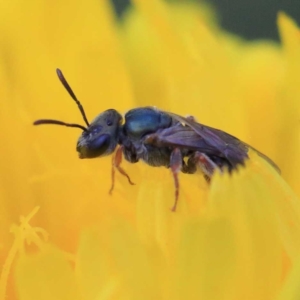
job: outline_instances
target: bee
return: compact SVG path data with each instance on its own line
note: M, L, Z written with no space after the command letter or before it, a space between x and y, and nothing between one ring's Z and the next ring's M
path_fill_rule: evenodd
M179 172L194 174L197 170L201 170L208 183L211 179L213 174L216 170L221 172L225 170L232 171L239 165L243 165L248 156L249 149L253 150L263 158L279 172L277 165L269 158L249 145L241 141L235 137L223 131L198 123L193 116L184 117L173 113L160 110L154 107L140 107L129 110L124 116L125 121L120 113L114 109L109 109L101 113L90 123L80 102L75 95L60 69L56 69L58 78L71 97L76 103L87 126L50 119L42 119L35 121L34 125L52 124L78 128L83 131L78 140L76 149L81 159L89 159L113 154L112 165L112 184L109 192L113 192L115 181L115 170L125 176L130 184L134 184L125 170L121 167L122 157L131 163L136 163L141 160L151 166L156 167L162 166L170 169L174 180L175 190L175 199L172 211L176 210L179 194Z

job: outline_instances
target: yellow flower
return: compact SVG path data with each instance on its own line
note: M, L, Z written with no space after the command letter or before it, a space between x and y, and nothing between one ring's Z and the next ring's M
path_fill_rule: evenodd
M282 45L265 41L249 43L227 33L218 27L210 10L193 2L133 1L135 8L128 12L120 24L115 20L109 1L51 1L19 1L0 3L0 15L1 149L1 206L0 253L2 268L0 279L0 299L76 299L100 300L105 299L281 299L298 299L300 266L300 216L298 172L300 165L299 153L300 45L300 31L296 24L282 13L278 16ZM140 164L122 163L137 186L129 186L125 178L118 175L113 196L107 195L111 182L111 157L89 161L78 160L74 147L80 131L56 126L32 127L32 121L41 118L53 118L74 123L83 122L76 106L61 86L53 72L59 66L84 106L89 120L107 108L115 108L122 112L137 106L152 105L184 115L192 114L202 123L227 131L271 157L282 168L282 177L253 152L247 165L231 175L216 174L208 188L202 176L180 174L180 197L177 213L169 212L174 200L174 186L168 169L153 168Z

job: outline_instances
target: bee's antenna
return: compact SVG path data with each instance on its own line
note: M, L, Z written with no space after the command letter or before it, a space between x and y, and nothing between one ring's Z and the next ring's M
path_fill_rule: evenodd
M77 124L70 123L66 123L61 121L49 119L41 119L36 121L32 124L36 125L51 124L66 126L69 127L74 127L82 129L83 131L87 131L87 127L86 129L84 126Z
M80 102L75 95L65 78L61 70L57 68L56 71L58 77L65 88L68 92L69 94L76 103L81 113L84 120L88 127L90 126L88 121L84 110L83 107ZM70 126L73 127L79 127L77 126ZM69 125L65 125L67 126L71 125L70 123ZM56 125L57 124L59 123L55 123ZM59 125L64 125L62 124L61 124ZM54 123L50 123L53 124L54 124ZM80 128L82 128L81 126Z

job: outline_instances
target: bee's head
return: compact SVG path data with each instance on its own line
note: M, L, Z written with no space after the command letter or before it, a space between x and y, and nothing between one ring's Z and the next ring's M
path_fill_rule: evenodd
M79 158L93 158L108 155L112 153L115 149L117 145L117 141L119 129L122 120L122 116L114 109L109 109L100 114L81 135L78 140L76 149L79 154Z
M95 118L90 125L88 121L82 106L64 77L61 71L57 68L57 74L61 82L77 105L87 126L87 127L78 124L68 123L51 119L43 119L35 121L33 125L52 124L79 128L83 131L78 140L76 149L80 158L93 158L107 155L112 153L116 148L118 140L118 134L122 119L122 117L115 109L110 109L105 111Z

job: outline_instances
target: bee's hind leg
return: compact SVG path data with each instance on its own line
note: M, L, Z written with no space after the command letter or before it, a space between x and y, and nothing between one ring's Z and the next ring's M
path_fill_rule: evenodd
M134 185L129 176L126 172L120 165L122 161L123 148L122 146L118 147L118 148L113 156L112 161L112 174L111 172L112 184L109 192L111 195L114 188L115 182L115 170L117 169L121 174L127 178L129 183L132 185Z
M211 178L216 169L221 171L220 167L207 155L201 152L196 151L193 155L189 158L187 167L189 165L191 169L195 170L196 166L198 166L203 173L205 179L209 184L211 179Z

